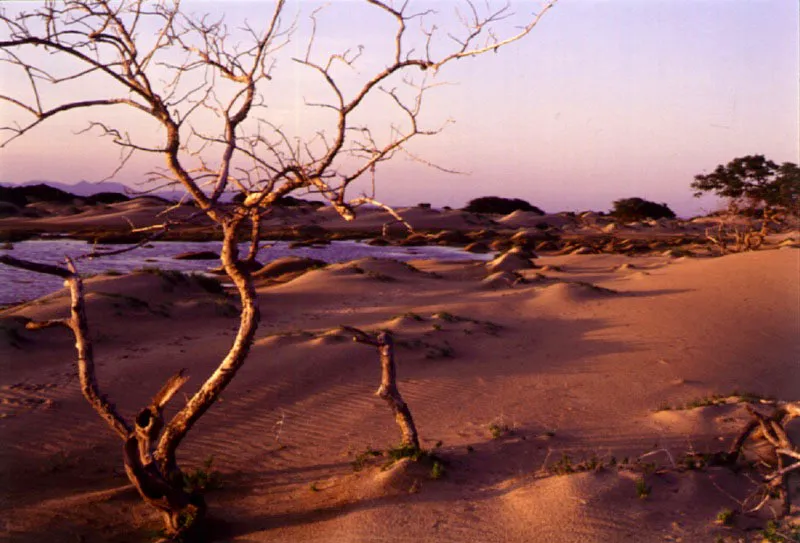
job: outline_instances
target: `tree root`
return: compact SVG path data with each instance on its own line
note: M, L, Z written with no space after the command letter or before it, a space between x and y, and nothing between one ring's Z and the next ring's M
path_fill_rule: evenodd
M751 405L747 405L751 418L735 439L727 453L722 453L728 464L734 464L743 453L743 448L748 440L767 445L771 452L771 458L762 460L761 465L768 470L763 475L763 499L749 511L756 511L765 505L771 496L776 493L782 502L782 516L789 515L791 506L791 498L789 490L789 477L800 468L800 451L787 434L786 424L793 419L800 416L800 402L776 402L769 413L763 413Z

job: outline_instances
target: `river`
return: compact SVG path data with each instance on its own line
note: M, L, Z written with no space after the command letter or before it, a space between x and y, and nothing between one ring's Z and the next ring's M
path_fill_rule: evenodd
M265 263L289 255L314 258L330 263L347 261L367 257L385 258L405 261L415 259L464 260L483 260L485 256L468 253L458 248L435 246L405 247L385 246L373 246L357 241L334 241L327 245L316 247L302 247L290 249L286 241L265 242L258 258L260 262ZM156 267L167 270L192 271L206 271L219 265L219 260L174 260L174 256L185 252L210 251L220 252L221 242L154 242L146 246L126 253L98 258L81 259L77 265L81 274L89 275L112 271L125 273L146 267ZM7 305L29 300L57 291L62 287L62 279L0 265L0 305ZM53 240L34 240L18 242L13 245L13 249L1 249L0 254L8 254L17 258L50 264L63 264L65 256L76 258L91 252L92 246L84 241L63 239ZM123 246L98 246L97 251L119 249ZM247 254L247 245L243 244L241 248L242 254Z

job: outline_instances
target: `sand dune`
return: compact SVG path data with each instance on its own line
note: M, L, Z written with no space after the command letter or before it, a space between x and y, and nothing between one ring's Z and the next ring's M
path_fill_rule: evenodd
M705 259L674 259L659 256L583 255L545 256L535 259L540 268L519 271L528 281L493 289L475 288L489 274L482 263L417 262L413 265L368 259L311 270L290 281L258 287L264 318L246 367L185 442L179 457L190 468L212 455L226 485L209 495L217 536L224 541L706 541L731 533L714 523L715 515L752 491L747 480L723 469L646 474L649 497L637 497L635 470L605 469L561 476L551 473L566 453L575 464L590 458L632 459L660 448L669 451L648 457L661 466L687 452L723 448L747 415L741 404L658 410L738 389L795 400L800 382L799 251L785 248ZM0 516L12 541L141 541L158 522L126 484L118 443L80 395L74 372L71 337L63 330L27 331L23 320L62 317L69 302L63 293L2 312L3 379L0 388L0 425L7 445L0 454L4 480ZM127 416L142 406L168 375L185 366L192 376L186 392L196 389L226 350L235 330L235 301L190 281L174 281L153 273L97 278L86 283L102 387ZM444 461L445 476L431 480L430 467L404 462L382 471L386 458L359 455L369 449L386 449L398 440L398 431L385 405L373 395L380 376L375 349L351 342L341 325L391 330L396 338L401 391L415 415L423 443Z

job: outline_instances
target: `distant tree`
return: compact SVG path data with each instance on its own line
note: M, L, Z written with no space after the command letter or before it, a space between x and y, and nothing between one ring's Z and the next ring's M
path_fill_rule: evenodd
M729 199L734 206L738 207L743 204L748 210L763 209L766 221L776 207L797 214L800 209L800 169L797 164L786 162L780 165L768 159L763 155L749 155L734 159L725 165L718 165L711 174L697 174L691 184L697 197L710 192L720 197Z
M613 208L610 214L620 221L637 221L649 219L653 219L666 218L670 219L675 218L675 214L665 203L659 204L637 197L620 199L613 202Z
M481 197L469 201L464 211L479 213L508 214L518 210L532 212L540 215L544 215L544 211L524 200L515 198L511 199L493 196Z

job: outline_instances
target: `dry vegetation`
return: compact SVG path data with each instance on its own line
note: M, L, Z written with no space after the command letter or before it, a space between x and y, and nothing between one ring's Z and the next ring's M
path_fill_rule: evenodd
M120 202L3 222L10 227L66 231L93 223L85 237L123 234L134 245L88 251L86 259L138 249L159 235L206 236L211 225L223 241L219 281L153 269L87 278L78 273L80 258L55 267L2 254L0 263L65 279L66 290L0 312L0 348L6 363L1 390L5 480L1 514L6 534L18 541L195 540L254 541L389 540L450 541L698 541L797 540L797 402L797 386L797 231L790 214L779 224L773 211L759 217L625 219L591 212L546 214L531 205L500 215L472 210L438 210L426 205L396 211L366 195L350 198L347 187L402 151L409 139L437 134L420 126L426 75L457 59L496 50L527 35L551 4L506 38L494 32L506 11L484 13L471 4L462 30L437 58L408 39L408 25L428 16L378 1L367 2L397 25L393 55L350 94L333 65L358 66L359 54L314 55L314 35L298 62L309 69L336 98L322 106L337 118L325 136L298 150L280 128L264 123L271 136L241 131L260 104L258 90L275 76L269 59L291 41L281 1L262 30L248 28L250 49L230 49L226 27L182 13L175 5L73 1L46 4L30 15L2 15L9 36L0 43L6 59L28 75L36 97L39 87L61 82L20 52L35 45L77 62L71 80L96 71L120 86L121 96L51 106L0 96L30 114L30 123L7 128L11 141L62 112L116 104L151 115L166 135L158 150L131 140L110 124L93 123L126 151L162 154L169 167L153 175L165 183L179 183L195 202L190 206L148 201ZM256 260L264 239L289 238L311 246L367 236L376 244L442 244L498 254L490 261L400 263L376 258L336 264L290 258L263 266ZM355 114L368 95L381 92L405 123L380 145ZM235 93L227 104L217 104L213 85L184 89L179 80L196 69L224 80ZM188 56L161 90L149 70L172 47ZM216 110L223 127L214 135L196 133L190 123L198 105ZM162 29L146 51L136 48L138 18L152 18ZM327 206L280 207L277 203L295 190L322 198ZM190 132L219 154L213 168L188 141ZM134 232L109 232L119 215L140 225ZM421 27L422 44L438 39L433 27ZM375 383L397 426L372 396ZM718 394L752 385L759 394ZM231 187L242 194L236 203L222 202ZM240 240L250 241L249 254L239 255ZM406 93L382 87L403 82ZM356 159L349 171L337 160ZM189 374L209 377L189 385Z

